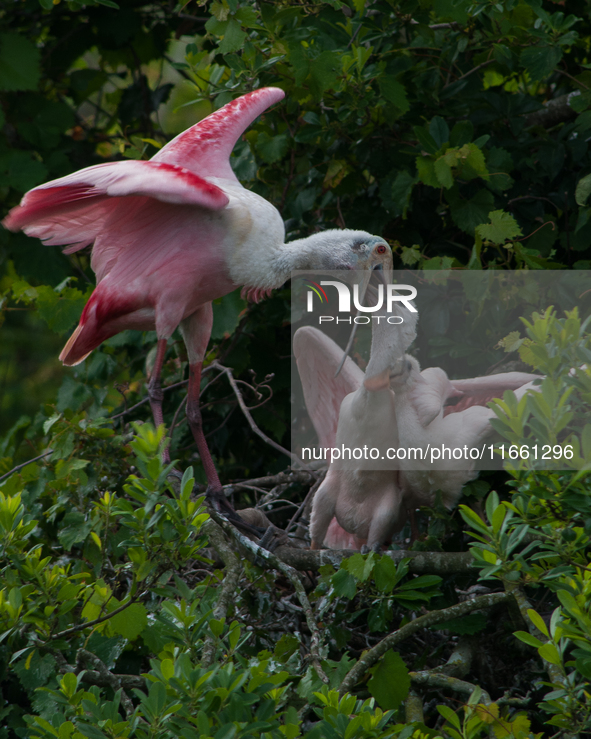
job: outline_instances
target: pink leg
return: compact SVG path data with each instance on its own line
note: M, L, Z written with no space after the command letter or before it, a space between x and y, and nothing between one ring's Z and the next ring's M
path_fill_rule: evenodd
M162 406L163 394L161 387L161 372L165 356L167 345L167 339L158 339L157 352L154 366L148 386L148 395L154 419L155 426L157 427L164 423ZM167 448L163 454L163 460L166 465L170 462L170 454Z
M216 491L221 491L222 486L203 432L202 419L199 404L202 362L190 363L189 376L189 382L187 400L187 417L195 440L208 482L208 486Z
M200 407L200 384L203 361L211 332L213 317L213 312L211 303L204 304L193 314L181 322L180 329L187 348L190 370L187 403L187 416L191 430L197 445L198 450L208 482L208 488L206 494L208 501L215 510L223 514L239 528L258 537L264 533L264 529L252 526L241 519L226 498L216 469L204 435Z

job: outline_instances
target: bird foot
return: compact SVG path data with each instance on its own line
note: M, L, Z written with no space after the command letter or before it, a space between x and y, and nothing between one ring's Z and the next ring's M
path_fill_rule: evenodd
M243 533L252 535L259 539L264 535L266 529L251 524L242 519L227 499L222 489L209 485L205 494L206 503L215 511L226 518L237 528Z

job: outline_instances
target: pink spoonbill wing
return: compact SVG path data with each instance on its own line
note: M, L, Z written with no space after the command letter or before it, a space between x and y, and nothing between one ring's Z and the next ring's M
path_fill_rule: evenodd
M234 100L179 135L165 146L153 157L152 161L164 162L185 167L205 177L215 177L238 182L229 163L229 157L239 137L254 120L269 107L284 98L285 94L280 88L267 87L249 93Z
M212 177L237 182L228 160L237 140L255 118L271 105L284 97L284 92L277 88L262 88L236 99L179 135L165 146L149 161L122 161L96 165L37 187L27 193L19 206L13 208L2 224L11 231L23 230L30 236L37 237L49 244L71 244L67 254L93 243L111 214L111 199L129 196L144 196L175 205L193 205L215 210L226 207L228 199L222 188L206 179Z
M183 167L160 162L146 161L124 161L97 165L40 186L27 193L19 206L13 208L2 224L10 230L16 231L22 229L30 236L39 238L50 244L76 244L66 252L72 252L94 241L104 224L112 205L109 199L130 196L145 196L167 203L179 205L192 205L215 210L221 209L227 205L229 199L222 189Z
M314 327L304 326L297 330L294 336L293 347L299 374L301 379L306 407L318 436L320 448L334 447L341 403L347 395L357 390L363 383L364 373L348 356L339 375L335 378L335 373L342 359L344 350L331 339Z
M538 375L520 372L508 372L473 378L450 381L455 392L447 397L459 397L458 403L446 405L444 411L444 416L477 405L484 406L494 398L502 398L505 391L510 390L515 391L538 379L544 379ZM532 385L533 390L537 387Z

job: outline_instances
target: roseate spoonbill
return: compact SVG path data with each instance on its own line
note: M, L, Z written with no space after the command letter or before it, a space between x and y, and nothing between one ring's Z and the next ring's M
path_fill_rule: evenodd
M412 511L422 505L432 505L436 491L441 490L443 504L449 508L454 506L461 494L463 486L477 475L474 460L441 459L434 470L428 454L429 449L441 449L443 445L455 448L477 448L493 430L489 420L495 417L494 411L482 404L502 395L506 389L515 390L521 396L539 376L518 372L505 373L451 382L443 369L436 367L427 368L421 372L418 361L412 356L406 355L379 376L370 377L364 381L377 389L386 385L395 392L398 441L401 449L422 449L422 455L399 460L399 480L407 507ZM455 405L446 405L447 400L461 398Z
M156 330L158 341L155 365L147 388L156 426L163 422L160 376L168 340L178 325L187 347L190 370L186 414L212 491L222 488L203 433L199 405L201 369L213 322L212 301L242 285L250 297L257 300L289 279L291 270L363 269L368 271L391 266L391 252L384 240L363 231L331 230L285 244L284 222L276 208L257 194L242 187L229 164L230 153L241 134L264 110L284 97L284 91L271 87L248 93L224 106L168 143L149 161L121 161L96 165L32 189L3 221L5 228L42 239L46 244L69 244L64 253L72 253L93 243L91 265L97 276L97 286L84 309L79 324L59 356L65 365L79 364L99 343L125 329Z
M338 414L347 391L358 394L363 383L367 392L387 398L386 390L394 390L394 411L386 422L380 415L360 421L367 428L358 439L360 447L372 441L378 449L384 445L382 437L388 437L387 447L423 447L441 436L448 446L464 435L468 445L476 445L481 435L492 431L489 421L495 413L481 405L496 397L501 397L505 389L516 390L519 398L529 389L537 389L533 383L540 376L517 372L451 381L441 368L429 368L419 373L418 363L413 358L396 356L396 334L400 332L400 327L386 329L390 334L392 363L377 373L370 363L365 374L348 357L338 378L334 378L334 369L342 359L342 350L330 338L312 327L302 327L294 337L294 350L303 387L306 405L318 435L320 447L335 447L338 426L356 421ZM379 512L379 517L385 517L384 527L401 527L406 517L405 508L411 513L418 505L432 505L435 493L440 487L444 494L444 503L450 507L455 503L464 484L475 475L472 469L457 470L457 462L450 469L426 472L422 470L388 472L394 477L403 500L397 495L390 495L390 508ZM361 497L368 517L376 503L373 496L365 497L376 471L368 471L364 460L363 468L356 471L330 470L327 476L332 496L342 496L344 503L348 503L352 491ZM330 520L323 544L332 548L360 549L366 541L357 536L366 526L351 526L344 532L338 516ZM319 500L314 511L318 517L319 505L330 512L334 503ZM378 430L378 421L396 426L392 432L385 425ZM456 405L444 405L451 399L460 398ZM313 545L322 544L319 531Z
M345 537L338 537L335 525L331 523L334 516L340 527L357 539L368 542L360 548L378 550L405 524L406 514L396 472L397 462L387 462L387 449L397 446L397 425L394 394L387 385L373 389L366 379L359 387L345 397L340 405L334 449L378 449L377 457L365 458L361 470L355 460L341 459L332 462L324 480L316 492L312 505L310 531L313 549L320 548L330 528L329 541L346 541ZM408 310L405 306L396 304L390 313L377 315L402 317L403 322L395 327L384 320L372 320L372 345L365 377L381 376L393 362L401 357L415 338L417 314ZM351 360L346 360L343 369L352 379L356 379L350 365ZM304 365L306 359L294 348L300 364ZM344 384L343 371L333 382Z

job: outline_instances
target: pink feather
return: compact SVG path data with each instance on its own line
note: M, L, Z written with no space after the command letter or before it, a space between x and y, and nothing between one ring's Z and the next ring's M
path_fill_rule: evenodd
M179 165L200 173L203 177L215 177L233 181L237 180L228 161L233 148L241 134L257 117L269 107L284 98L285 93L280 88L268 87L251 92L236 99L179 135L165 146L151 160Z
M229 292L237 286L230 278L224 256L217 247L228 235L218 221L206 214L224 209L230 201L219 180L238 185L229 163L230 154L237 140L250 123L268 107L285 96L279 88L262 88L238 98L178 136L163 148L149 161L124 161L99 164L32 189L3 221L4 227L14 231L21 230L50 244L70 244L64 251L69 254L93 243L92 264L98 284L82 314L79 325L59 356L66 365L77 364L104 340L124 329L156 329L159 336L169 337L178 324L204 304Z

